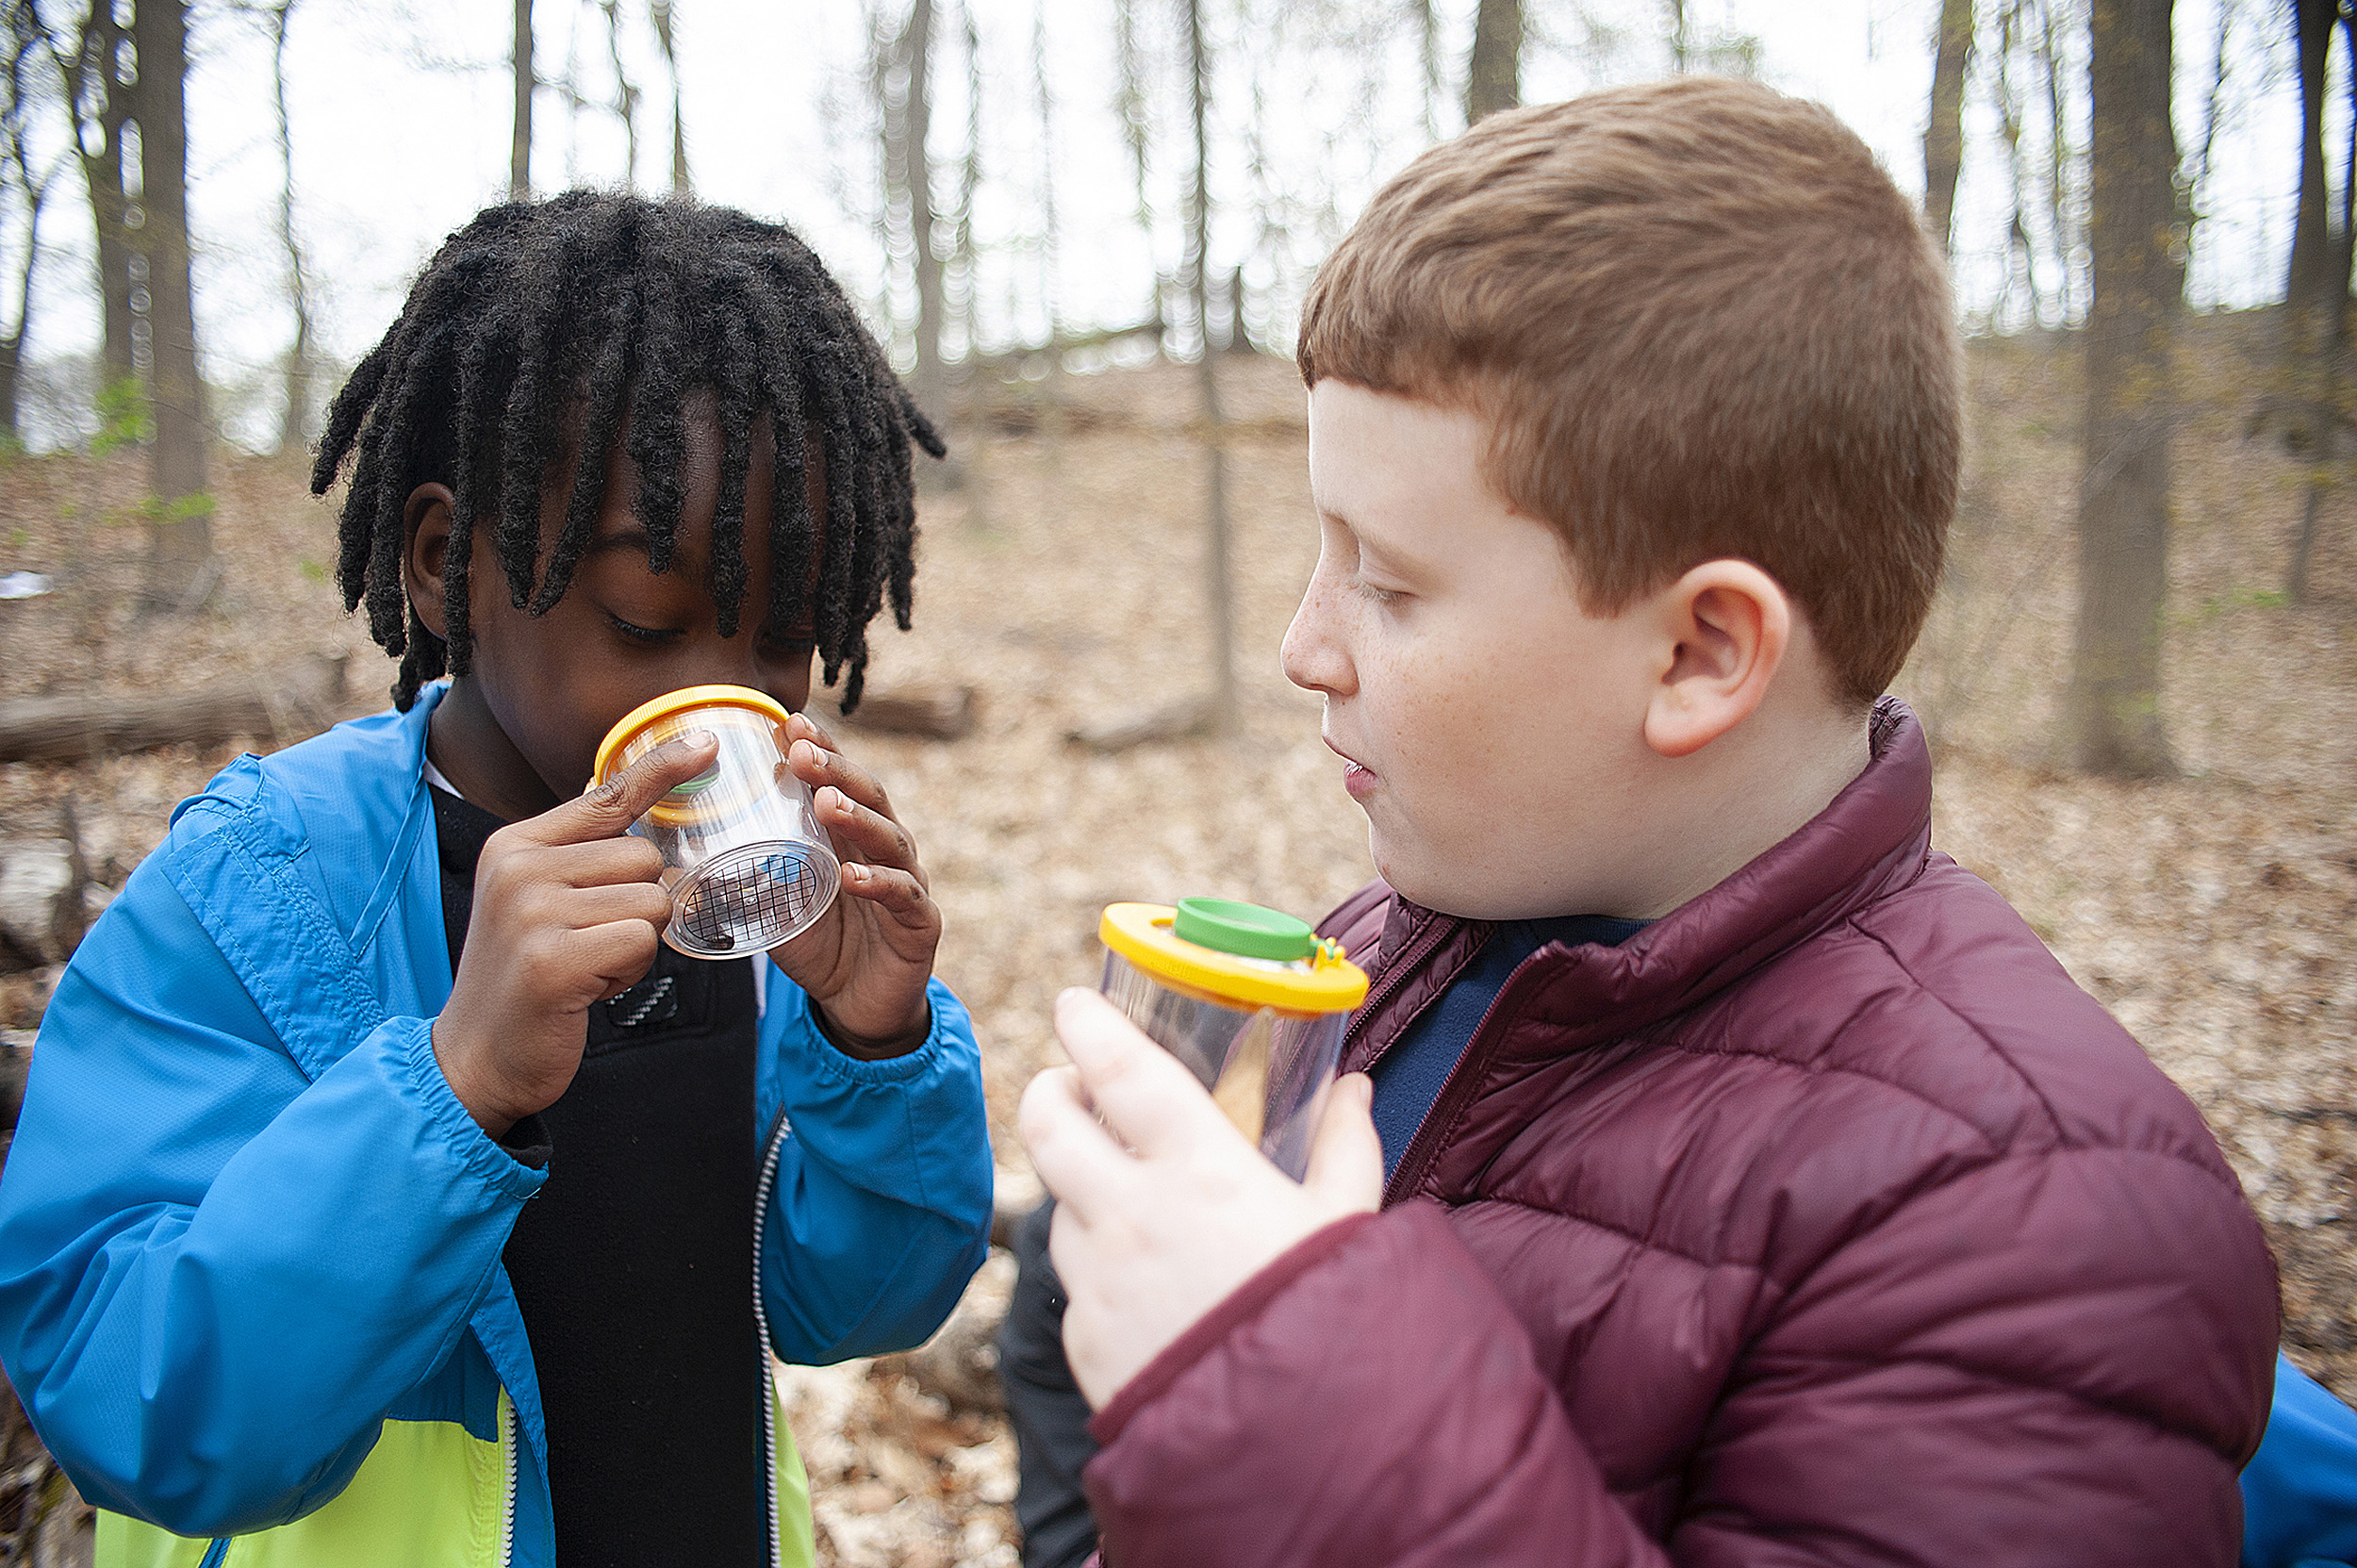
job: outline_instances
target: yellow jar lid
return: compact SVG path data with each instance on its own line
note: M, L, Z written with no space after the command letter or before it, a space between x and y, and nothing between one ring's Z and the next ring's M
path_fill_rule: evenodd
M1220 951L1179 937L1175 929L1178 912L1173 906L1129 902L1108 905L1100 918L1099 936L1103 944L1162 984L1224 1004L1249 1007L1264 1006L1294 1014L1323 1015L1348 1012L1363 1002L1369 985L1366 973L1348 961L1339 943L1322 939L1306 959L1289 963Z
M766 694L747 686L721 684L688 686L651 700L629 712L608 733L597 750L592 777L594 783L605 782L611 763L633 738L653 723L692 708L720 705L750 708L783 727L790 716L788 710Z

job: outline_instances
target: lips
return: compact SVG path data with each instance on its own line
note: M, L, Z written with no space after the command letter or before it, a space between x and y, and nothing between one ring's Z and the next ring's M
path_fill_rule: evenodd
M1379 787L1382 782L1380 776L1335 745L1329 737L1321 736L1322 740L1344 763L1343 779L1345 789L1356 799L1362 799Z

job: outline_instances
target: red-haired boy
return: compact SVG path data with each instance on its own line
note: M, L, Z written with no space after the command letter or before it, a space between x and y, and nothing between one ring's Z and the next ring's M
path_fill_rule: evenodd
M1290 1184L1233 1133L1186 1073L1086 993L1060 1001L1057 1025L1076 1063L1033 1083L1022 1125L1057 1209L1051 1253L1070 1299L1062 1335L1102 1446L1084 1478L1117 1568L1337 1564L2232 1564L2241 1533L2236 1473L2264 1428L2278 1323L2274 1277L2260 1231L2200 1116L1992 890L1929 848L1930 759L1915 718L1885 691L1932 603L1959 467L1959 355L1940 260L1865 146L1822 110L1745 84L1686 79L1498 116L1415 162L1378 196L1318 276L1300 338L1322 554L1283 649L1288 676L1317 693L1383 879L1326 922L1373 970L1307 1184Z

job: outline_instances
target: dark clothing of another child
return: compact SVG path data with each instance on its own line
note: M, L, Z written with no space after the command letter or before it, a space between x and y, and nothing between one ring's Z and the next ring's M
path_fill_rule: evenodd
M561 1098L503 1140L516 1157L536 1164L517 1143L540 1144L552 1178L521 1213L502 1255L527 1327L546 1417L558 1560L564 1565L676 1562L749 1564L767 1560L766 1437L761 1406L764 1348L755 1318L752 1248L760 1147L752 1122L756 1012L751 964L692 961L663 946L650 974L628 992L591 1008L582 1066ZM464 944L477 858L501 819L437 786L433 795L453 969Z

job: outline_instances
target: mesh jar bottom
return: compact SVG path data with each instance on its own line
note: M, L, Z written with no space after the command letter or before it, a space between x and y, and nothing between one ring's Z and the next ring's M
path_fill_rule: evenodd
M701 959L741 956L772 949L808 928L826 911L838 892L840 872L833 855L822 846L791 841L749 844L715 856L680 880L672 888L672 913L664 939L681 951Z

